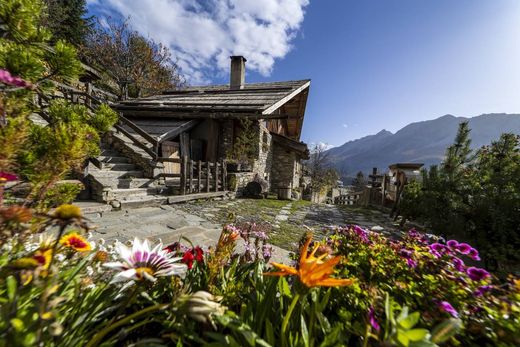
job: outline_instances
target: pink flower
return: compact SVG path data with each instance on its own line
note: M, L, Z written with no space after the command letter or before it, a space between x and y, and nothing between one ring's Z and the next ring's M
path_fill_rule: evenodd
M376 331L380 331L380 326L376 319L375 314L373 307L372 306L369 310L368 315L370 324Z
M465 243L460 243L456 248L456 250L462 254L469 254L469 253L472 248L469 244Z
M447 242L447 246L453 249L457 249L455 248L459 245L458 241L454 240L448 240Z
M492 289L493 289L493 286L489 285L485 285L477 288L473 294L478 297L479 296L481 296Z
M0 172L0 183L12 181L16 181L18 178L17 176L11 173L4 172Z
M438 305L440 309L456 318L458 317L458 313L450 303L446 301L442 301Z
M471 248L468 254L472 259L476 261L480 261L481 260L479 256L479 252L474 248Z
M489 272L484 269L480 268L473 267L469 267L466 272L469 277L473 280L475 281L479 281L484 279L490 276Z
M10 72L4 69L0 69L0 82L10 85L18 87L27 88L32 86L31 82L26 81L19 77L12 76Z
M453 256L452 263L457 271L462 272L464 271L465 266L464 262L460 258L454 257Z

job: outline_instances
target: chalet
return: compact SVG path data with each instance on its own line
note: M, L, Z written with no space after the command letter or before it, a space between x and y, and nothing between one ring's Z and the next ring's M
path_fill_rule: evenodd
M164 92L160 95L122 101L112 106L120 113L120 121L104 141L105 148L102 156L94 160L88 171L94 196L98 200L119 204L124 202L146 200L145 195L161 201L159 196L172 195L186 196L192 194L224 192L230 190L240 192L250 181L262 179L272 192L285 191L293 192L293 196L298 196L301 172L301 161L309 156L308 147L300 139L310 84L310 80L258 83L245 83L245 58L241 56L231 56L230 85L211 85ZM236 153L247 153L247 160ZM138 199L132 192L144 197Z

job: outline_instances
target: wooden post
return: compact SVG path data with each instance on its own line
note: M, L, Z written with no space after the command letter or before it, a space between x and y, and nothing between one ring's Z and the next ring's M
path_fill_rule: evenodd
M215 183L215 192L219 191L218 190L218 163L216 160L214 163L215 171L215 175L214 179Z
M224 159L221 160L222 170L222 190L225 191L227 190L227 170L226 163Z
M210 167L210 163L208 160L206 163L206 192L210 192L210 173L211 175Z
M199 159L198 164L198 175L197 192L200 193L201 191L201 185L202 167L202 163Z
M184 195L186 194L186 186L187 166L188 158L187 156L183 156L182 158L181 169L181 194Z
M194 164L193 160L190 160L189 163L189 182L188 193L190 194L192 193L193 183L193 168Z
M89 82L87 82L86 85L86 92L87 96L85 100L86 105L90 108L91 107L92 107L91 97L92 95L92 84Z

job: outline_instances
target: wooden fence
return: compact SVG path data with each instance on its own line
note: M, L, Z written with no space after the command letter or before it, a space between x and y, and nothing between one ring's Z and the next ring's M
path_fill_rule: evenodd
M160 162L180 163L180 173L162 173L161 176L167 178L180 178L180 192L182 195L207 192L217 192L227 190L227 170L225 160L211 162L209 161L196 161L190 160L186 155L182 159L172 158L165 158L161 157L157 159Z

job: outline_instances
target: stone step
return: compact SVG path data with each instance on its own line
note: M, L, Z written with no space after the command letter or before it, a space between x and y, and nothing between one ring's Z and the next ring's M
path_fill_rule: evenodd
M131 163L129 159L127 157L119 156L100 156L96 158L103 163Z
M121 156L121 154L117 151L109 148L107 149L101 149L101 153L100 156L104 156L108 157L115 156L113 157Z
M111 195L113 200L117 200L121 201L126 200L131 200L138 197L150 195L161 194L163 189L155 187L151 187L147 188L141 188L119 189L113 189L108 193Z
M144 175L142 170L130 170L126 171L106 170L98 170L96 171L92 170L88 172L97 179L99 178L102 179L118 179L125 178L143 178Z
M137 168L135 164L129 163L104 163L103 166L104 169L108 169L112 171L133 171L137 170Z
M134 208L148 207L153 206L159 206L166 203L168 199L166 196L162 196L146 195L147 196L137 197L131 200L120 201L121 205L120 206L121 209Z
M105 187L115 189L120 189L143 188L152 187L156 186L157 181L155 179L145 178L122 178L110 179L98 178L97 180Z

